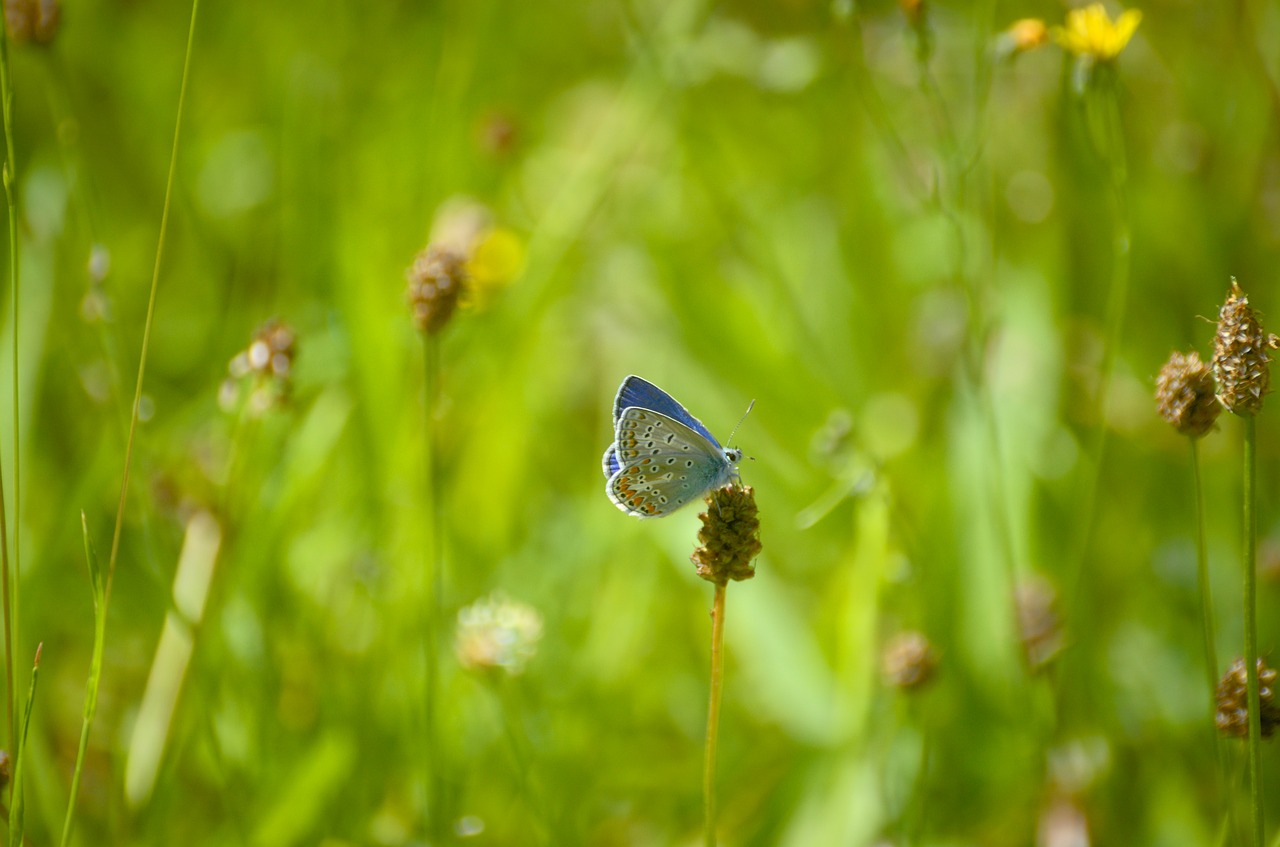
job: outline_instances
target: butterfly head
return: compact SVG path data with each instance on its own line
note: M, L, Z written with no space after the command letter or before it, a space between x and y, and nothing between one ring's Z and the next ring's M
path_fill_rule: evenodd
M737 465L744 458L741 449L729 447L730 448L723 448L723 453L724 457L729 464L733 477L737 479ZM747 415L751 411L754 406L755 400L753 399L733 430L730 434L729 439L731 440Z

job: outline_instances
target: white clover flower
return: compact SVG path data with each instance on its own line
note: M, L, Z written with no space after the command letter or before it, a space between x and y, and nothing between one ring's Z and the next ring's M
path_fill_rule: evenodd
M455 640L455 651L462 665L473 670L499 668L512 675L520 674L536 653L537 645L542 633L542 619L534 607L497 595L493 595L464 608L459 612Z

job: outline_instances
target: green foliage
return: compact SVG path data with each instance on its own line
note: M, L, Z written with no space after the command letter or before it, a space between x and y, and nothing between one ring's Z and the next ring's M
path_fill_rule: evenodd
M16 655L46 644L43 690L22 755L27 837L52 844L75 802L70 844L422 845L438 819L460 844L695 844L702 827L700 771L708 692L711 589L693 574L697 509L637 522L609 504L600 471L614 390L628 372L661 384L722 438L754 398L737 438L764 527L756 577L729 592L719 750L720 843L728 845L1030 844L1047 821L1084 820L1097 844L1209 844L1233 802L1244 813L1242 747L1229 740L1221 775L1204 686L1192 479L1185 442L1154 413L1154 374L1173 349L1210 352L1211 318L1235 274L1264 315L1279 314L1278 22L1255 2L1150 7L1131 44L1082 91L1076 62L1054 45L1000 58L997 38L1018 17L1062 14L1060 5L936 2L913 25L897 4L656 2L214 3L200 8L121 546L107 610L95 553L112 536L191 9L180 3L90 1L68 7L49 45L10 44L20 239L21 608ZM492 228L484 244L518 253L519 274L462 305L438 337L439 401L426 416L422 347L405 304L405 271L463 196L485 207ZM1243 649L1239 570L1239 421L1227 417L1200 444L1220 670ZM542 621L536 653L518 675L461 661L453 639L459 611L496 594L533 607ZM1280 457L1268 409L1258 419L1259 652L1274 654ZM1036 578L1053 588L1061 631L1039 667L1026 661L1013 598ZM939 661L929 686L899 691L881 680L881 648L906 628L924 632ZM255 331L275 316L297 336L286 376L246 366ZM436 761L427 760L427 631L439 635ZM430 509L442 527L442 615L432 620ZM1262 763L1271 830L1280 819L1280 784L1267 746ZM5 493L12 491L13 422L0 413ZM13 322L5 296L0 385L8 386ZM428 496L425 450L433 450L442 497Z

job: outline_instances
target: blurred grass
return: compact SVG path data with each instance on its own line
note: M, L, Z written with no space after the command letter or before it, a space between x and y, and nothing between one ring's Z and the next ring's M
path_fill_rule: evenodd
M539 653L522 676L495 682L442 658L450 803L481 844L670 844L698 839L710 592L691 572L695 509L660 521L629 521L604 498L599 470L613 391L633 371L668 389L721 437L756 399L738 435L765 529L758 577L730 592L720 777L724 844L1027 843L1055 802L1079 809L1098 843L1207 844L1232 789L1219 786L1202 680L1186 446L1153 414L1152 379L1171 348L1208 350L1212 315L1234 273L1264 313L1277 313L1279 20L1269 5L1152 3L1118 67L1129 170L1133 283L1107 398L1098 402L1111 257L1107 179L1088 149L1063 53L1052 45L986 68L993 36L1020 16L1062 21L1061 3L928 4L933 74L970 169L957 172L919 79L912 30L896 3L321 3L202 8L131 496L107 638L104 678L73 839L77 844L424 844L422 363L403 300L403 275L449 198L471 195L524 245L524 273L483 308L461 312L443 335L442 438L449 615L498 589L543 615ZM39 845L61 830L94 631L77 514L102 550L114 512L189 11L180 4L94 2L67 7L55 41L13 49L22 261L23 645L46 645L26 759L27 833ZM167 614L186 520L199 507L215 511L225 538L151 799L130 809L123 794L128 745ZM1078 497L1088 442L1108 427L1097 505L1063 657L1038 675L1023 664L1010 601L1010 574L1065 580L1082 531ZM1202 444L1221 664L1239 652L1237 421ZM299 335L289 402L258 419L218 407L228 362L273 315ZM1278 443L1265 415L1259 424L1262 654L1275 646ZM884 638L908 626L926 632L942 660L934 686L908 698L881 685L877 663ZM855 491L802 529L796 518L832 491ZM85 269L95 248L111 262L100 283ZM509 733L518 719L530 761L517 762ZM0 445L11 456L13 432L0 414ZM1267 780L1270 818L1280 806L1276 779Z

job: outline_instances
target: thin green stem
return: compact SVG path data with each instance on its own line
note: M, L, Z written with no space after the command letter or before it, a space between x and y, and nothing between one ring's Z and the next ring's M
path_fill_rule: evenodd
M1080 528L1065 582L1064 610L1068 617L1077 615L1078 599L1097 517L1097 504L1107 443L1108 402L1122 335L1129 294L1131 271L1131 234L1127 197L1127 161L1114 70L1108 66L1095 67L1095 80L1083 94L1083 116L1089 136L1106 171L1112 202L1112 267L1105 308L1103 352L1094 402L1095 422L1087 453L1081 493L1075 500L1080 504L1076 524Z
M704 758L704 800L705 817L704 840L706 847L716 847L716 787L715 783L718 734L723 678L723 639L726 584L716 583L712 614L713 627L712 636L710 691Z
M922 843L922 836L927 818L929 795L929 775L933 753L931 722L926 715L919 717L917 722L920 728L921 740L918 770L914 788L914 796L913 808L907 819L904 836L904 844L911 847Z
M447 817L444 812L446 787L442 748L439 727L439 647L441 639L440 629L443 624L443 596L444 590L443 539L441 531L437 412L440 374L440 354L438 337L432 333L423 333L424 380L423 393L425 421L424 474L427 492L425 560L424 564L427 619L424 629L426 641L425 695L426 747L429 770L428 781L428 830L437 842L444 837Z
M118 557L134 446L158 290L158 285L167 233L176 169L176 165L198 13L199 0L192 0L192 9L179 93L171 153L163 203L161 222L145 321L134 397L132 401L121 486L105 583L104 604L109 606L114 575Z
M1264 815L1262 803L1262 780L1260 754L1260 709L1257 665L1256 574L1256 418L1251 414L1243 415L1244 431L1242 505L1243 531L1242 551L1245 659L1247 678L1248 736L1248 765L1251 801L1253 845L1259 847L1264 844Z
M81 733L60 843L61 847L68 845L74 821L74 812L88 746L91 724L96 708L97 696L103 662L106 620L103 607L103 580L83 510L81 520L87 566L90 575L94 609L94 638L89 678L86 684L86 697L83 712Z
M1204 647L1206 680L1208 688L1211 716L1216 713L1216 701L1214 694L1218 678L1214 619L1207 551L1202 477L1199 460L1198 439L1188 438L1193 476L1193 492L1196 526L1197 579L1200 597Z
M1218 678L1215 628L1207 548L1203 486L1197 438L1188 438L1193 478L1193 492L1196 536L1197 580L1200 599L1205 661L1205 678L1209 709L1209 727L1214 739L1215 754L1218 762L1219 774L1225 789L1228 771L1221 735L1217 732L1215 717L1217 708L1216 689ZM1237 832L1233 803L1226 802L1225 830L1233 840Z
M27 843L24 836L25 802L23 785L25 781L27 744L27 735L36 693L43 642L37 645L31 673L31 679L13 759L13 798L9 811L9 847L18 847Z
M128 490L131 465L158 289L158 285L170 211L183 116L198 14L199 0L193 0L180 85L172 144L155 259L144 326L136 386L131 409L120 491L107 570L102 589L100 620L96 625L101 631L96 638L93 663L86 698L81 747L77 757L73 782L74 789L70 795L62 839L66 844L73 821L80 775L83 768L88 736L95 716L101 671L102 648L114 574L118 557Z
M865 39L859 14L856 10L849 20L849 31L853 42L851 53L854 60L854 72L857 78L855 89L862 99L868 116L879 133L886 149L898 167L900 177L914 189L914 194L926 204L934 201L933 193L925 180L914 166L911 153L901 135L895 128L888 106L876 87L874 77L866 59Z
M15 681L18 617L18 579L20 571L18 559L18 456L19 452L18 359L18 342L19 312L17 203L16 192L16 159L14 148L13 115L13 93L9 59L9 41L6 27L0 27L0 105L3 117L6 156L3 173L3 180L8 219L9 269L12 303L13 350L12 361L14 480L14 515L12 561L11 567L8 520L4 500L3 482L0 474L0 548L0 577L3 581L3 605L7 691L7 722L11 751L15 750L18 743L17 710L18 699ZM11 781L9 787L12 806L16 781Z
M533 755L525 726L524 711L520 705L516 679L511 678L502 670L494 687L499 701L502 722L529 811L535 821L537 837L529 839L538 844L550 844L547 812L545 798L531 766Z

